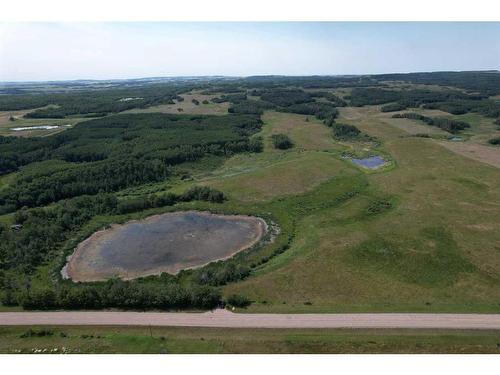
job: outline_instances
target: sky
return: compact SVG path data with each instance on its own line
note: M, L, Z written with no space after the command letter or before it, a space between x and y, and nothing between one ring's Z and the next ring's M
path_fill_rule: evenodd
M500 69L500 23L455 23L451 22L421 23L285 22L263 23L184 23L180 22L146 23L117 22L113 23L0 23L0 81L36 81L82 79L113 79L178 76L219 75L230 76L267 75L322 75L363 74L455 70L485 70Z

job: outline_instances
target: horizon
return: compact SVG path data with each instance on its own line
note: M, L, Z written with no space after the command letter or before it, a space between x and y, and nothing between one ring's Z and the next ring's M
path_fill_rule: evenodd
M351 74L314 74L302 75L280 74L266 74L239 76L221 75L197 75L175 76L145 76L137 77L115 78L105 78L99 79L81 78L54 80L38 80L16 81L0 81L0 84L32 84L49 83L47 84L66 82L107 82L148 80L179 79L192 79L203 78L214 79L219 78L238 79L242 79L258 77L293 77L297 78L304 77L365 77L385 75L423 74L440 73L491 73L500 74L500 69L483 69L481 70L448 70L426 71L415 71L399 72L377 73Z

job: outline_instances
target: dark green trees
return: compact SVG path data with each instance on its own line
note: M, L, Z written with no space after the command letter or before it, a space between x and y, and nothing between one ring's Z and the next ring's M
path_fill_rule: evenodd
M281 150L288 149L292 147L293 147L293 143L291 139L285 134L273 134L271 137L273 144L276 149L283 149Z

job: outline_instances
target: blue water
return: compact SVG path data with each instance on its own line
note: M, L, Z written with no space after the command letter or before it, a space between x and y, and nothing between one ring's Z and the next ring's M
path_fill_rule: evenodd
M361 159L354 159L356 158L351 159L353 163L354 163L363 167L371 169L374 169L386 163L386 161L382 158L378 156L372 156L367 158Z

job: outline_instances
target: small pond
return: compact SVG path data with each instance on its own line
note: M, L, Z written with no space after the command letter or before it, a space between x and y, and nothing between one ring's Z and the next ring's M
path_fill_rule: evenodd
M371 157L361 159L353 158L350 160L354 163L365 168L372 169L376 169L386 164L388 162L382 158L378 156L369 156Z
M213 261L226 259L256 244L267 231L267 224L261 218L238 215L217 215L206 212L184 211L152 216L142 220L112 225L111 228L99 231L80 243L62 271L63 277L78 281L97 281L115 277L128 279L157 274L164 272L174 274L184 269L200 267Z
M39 130L48 130L57 129L61 127L69 127L72 125L38 125L40 126L35 126L19 127L11 128L11 130L16 131L20 131Z

